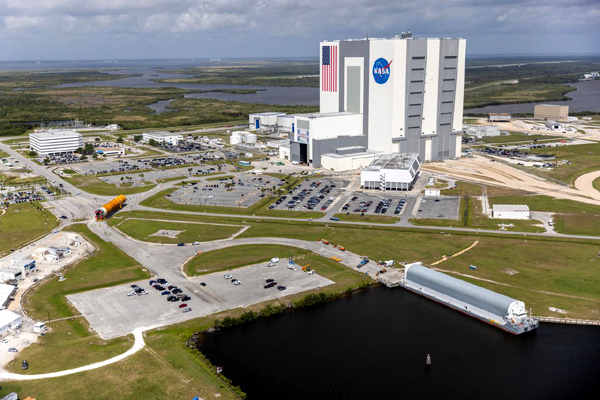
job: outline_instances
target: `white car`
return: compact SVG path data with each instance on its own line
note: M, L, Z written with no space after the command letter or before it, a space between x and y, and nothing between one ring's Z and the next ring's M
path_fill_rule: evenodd
M270 260L272 263L277 263L281 260L277 257L275 257Z
M224 279L232 279L232 276L228 274L225 274L224 277Z
M4 339L0 342L4 344L8 343L8 339Z
M233 279L232 282L234 285L240 285L241 283L239 280L235 279Z
M276 263L270 262L268 263L268 267L272 267L276 266Z
M18 352L18 349L17 349L13 347L12 347L7 350L10 352Z
M134 292L130 292L126 295L129 296L134 296L137 294Z
M148 292L144 290L144 291L137 293L138 296L145 295L149 294L148 293Z
M310 270L308 273L308 275L312 275L316 273L315 272L314 270Z
M288 264L287 268L291 270L296 271L296 269L295 265L291 264Z

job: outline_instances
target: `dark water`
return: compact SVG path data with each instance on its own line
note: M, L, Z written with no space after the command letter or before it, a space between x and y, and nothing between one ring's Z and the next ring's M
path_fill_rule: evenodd
M158 101L155 103L151 104L147 106L155 111L155 114L161 114L167 112L173 112L178 111L177 109L173 108L167 108L174 99L169 99L171 100L166 100Z
M556 101L548 102L549 104L564 105L569 106L569 112L594 111L600 111L600 79L593 81L585 81L568 85L578 89L567 94L573 100L563 101ZM464 113L534 113L534 108L536 103L522 103L516 104L489 106L480 108L464 109Z
M443 399L588 399L593 390L597 393L597 383L600 376L600 330L596 327L543 324L534 334L515 336L399 288L375 287L369 290L319 306L289 312L204 336L199 348L215 365L224 367L223 373L247 393L249 399L411 399L420 398ZM430 352L433 364L428 368L424 362Z

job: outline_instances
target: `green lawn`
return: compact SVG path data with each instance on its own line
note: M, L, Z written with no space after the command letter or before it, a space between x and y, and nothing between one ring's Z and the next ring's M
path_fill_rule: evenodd
M7 254L12 248L17 249L49 232L58 225L58 221L54 215L47 211L38 203L23 203L16 205L10 205L5 214L0 216L0 256Z
M560 138L545 135L537 134L528 134L516 132L510 132L510 135L504 135L493 137L483 137L482 142L489 144L493 144L497 143L502 144L514 142L532 142L538 140L543 140L547 139L554 140L559 140Z
M117 187L117 186L103 181L93 176L85 176L77 174L72 176L71 178L63 178L63 179L86 192L97 195L107 196L128 195L146 192L147 191L155 187L157 185L151 184L147 184L142 186L128 187Z
M93 243L98 249L93 257L87 258L81 261L74 266L63 271L66 280L60 282L57 276L50 277L41 284L36 285L33 290L29 291L23 301L24 307L33 318L41 320L47 320L49 312L51 319L73 316L77 313L68 305L66 295L117 285L146 278L150 276L149 272L144 271L135 260L119 249L114 244L106 242L90 231L86 225L74 225L69 229L81 234Z
M530 210L535 211L540 211L560 213L591 213L600 214L600 206L597 206L570 200L558 199L549 196L539 195L533 195L531 196L501 196L489 198L490 206L493 204L525 204L529 206Z
M596 190L600 191L600 178L598 178L593 181L593 186Z
M352 214L338 213L333 216L340 219L340 221L360 222L386 223L392 224L397 222L400 220L400 216L395 216L392 212L392 215L372 215L366 214L362 217L358 214L350 213Z
M540 170L536 168L527 168L527 171L543 177L549 177L571 185L573 184L577 177L590 172L600 170L600 143L588 144L565 146L549 148L535 149L528 151L533 154L550 154L554 155L557 161L564 160L569 160L572 164L558 166L552 170Z
M0 159L5 158L11 157L10 156L10 154L4 151L0 151Z
M44 337L39 337L37 342L21 350L16 358L7 364L6 369L12 372L30 375L52 372L79 367L108 359L125 352L133 345L133 336L131 335L106 341L99 338L96 334L89 331L89 326L84 318L76 318L72 321L68 320L56 321L46 324L50 331ZM22 371L22 360L27 360L29 364L29 370Z
M238 232L243 228L243 224L235 225L223 225L175 222L143 220L129 219L121 222L117 225L118 229L128 235L137 239L149 242L174 244L182 242L187 243L191 243L196 241L203 242L228 238ZM170 238L166 236L152 236L159 230L168 230L183 231L174 238Z
M441 195L452 196L482 196L482 186L478 184L474 184L465 182L456 182L456 187L440 191Z

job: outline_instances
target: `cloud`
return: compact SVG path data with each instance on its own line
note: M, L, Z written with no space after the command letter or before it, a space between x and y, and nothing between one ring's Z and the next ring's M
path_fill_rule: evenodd
M600 51L595 43L599 43L600 7L598 0L505 0L383 0L71 0L0 0L0 38L6 46L0 57L19 58L19 44L26 43L23 51L39 50L40 55L46 50L58 54L72 44L74 49L85 49L85 43L97 43L93 54L114 52L114 58L141 52L147 56L165 57L175 55L183 57L210 56L246 56L250 54L268 56L315 55L318 41L327 38L363 37L367 34L388 37L410 28L417 36L466 37L470 43L469 52L488 52L492 46L484 43L493 40L494 46L519 52L545 51L555 44L573 50L580 44L581 51L590 50ZM561 43L545 41L549 35L562 38ZM536 39L544 45L527 48ZM531 40L521 41L524 34ZM136 46L128 51L124 46Z

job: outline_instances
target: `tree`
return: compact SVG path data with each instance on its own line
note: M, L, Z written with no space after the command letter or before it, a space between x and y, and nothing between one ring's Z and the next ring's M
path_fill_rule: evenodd
M134 137L133 137L135 142L137 143L141 141L142 139L142 135L134 135Z
M91 155L94 151L94 147L89 143L87 143L84 147L82 153L87 155Z
M85 161L89 158L85 155L81 155L83 156L80 158L81 161Z
M29 154L30 157L34 157L37 156L37 152L35 151L30 151Z
M102 139L98 137L94 139L96 143L97 142L100 142L101 140Z
M158 143L156 140L152 139L149 140L149 145L151 145L151 146L155 147L159 144Z
M123 143L124 141L125 140L121 137L117 137L119 138L115 141L118 143Z

